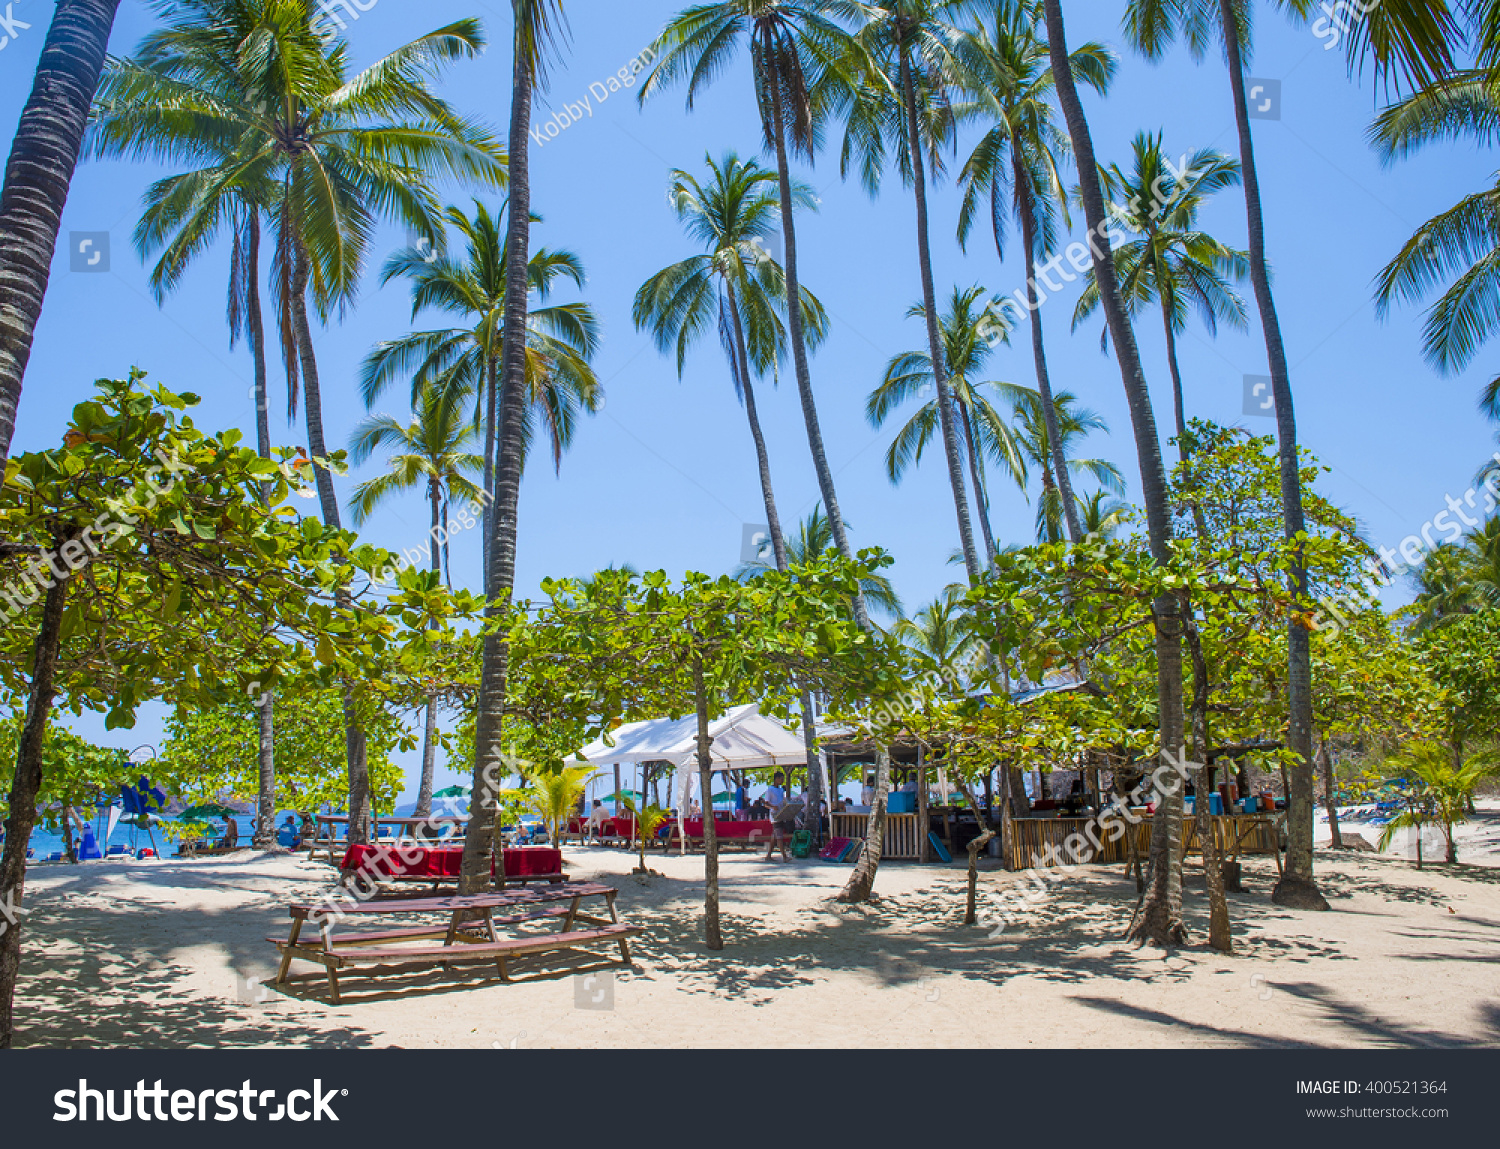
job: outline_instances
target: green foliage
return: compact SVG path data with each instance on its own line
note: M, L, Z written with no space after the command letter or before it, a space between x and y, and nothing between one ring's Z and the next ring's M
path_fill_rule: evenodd
M71 806L86 810L92 808L97 794L117 796L120 783L133 782L142 771L131 765L125 749L98 747L64 727L54 725L48 729L43 749L43 783L38 802L41 822L48 830L61 831L64 807ZM0 722L0 807L8 815L8 796L16 763L22 716L17 714Z
M179 706L169 718L157 784L188 801L252 799L258 792L258 712L248 699L207 708ZM274 747L276 766L275 808L310 812L342 809L348 800L342 700L338 691L290 689L277 696L274 714ZM391 759L391 751L411 740L410 732L384 709L372 711L362 727L368 739L368 764L375 809L392 810L404 783L401 768Z

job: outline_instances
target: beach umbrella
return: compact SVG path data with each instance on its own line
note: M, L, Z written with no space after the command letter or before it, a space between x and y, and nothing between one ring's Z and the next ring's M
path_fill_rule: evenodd
M432 797L445 799L452 798L468 797L471 793L470 788L458 785L454 785L435 792Z
M602 796L598 801L605 802L611 802L628 798L633 801L640 801L643 796L640 792L633 790L622 790L615 794L610 794Z
M208 803L189 807L178 815L179 820L190 821L197 821L211 818L216 819L223 819L237 816L238 812L221 804L213 803Z
M734 796L728 792L718 792L712 795L712 802L715 804L732 801Z

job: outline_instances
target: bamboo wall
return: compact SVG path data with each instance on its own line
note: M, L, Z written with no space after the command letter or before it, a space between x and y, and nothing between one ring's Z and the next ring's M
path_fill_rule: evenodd
M1022 818L1014 821L1015 831L1009 869L1047 868L1058 863L1047 849L1050 845L1062 854L1061 862L1072 862L1064 846L1071 835L1077 834L1085 838L1079 853L1079 861L1121 865L1129 859L1133 837L1135 855L1144 863L1149 851L1152 826L1150 818L1143 814L1141 820L1111 842L1111 834L1095 830L1101 846L1097 851L1084 832L1094 820L1081 818ZM1210 820L1221 857L1236 858L1243 854L1261 854L1279 857L1279 840L1275 820L1271 815L1213 815ZM1183 822L1183 854L1198 854L1199 849L1196 819L1188 815Z
M883 846L881 854L883 859L902 860L918 860L918 814L890 814L886 816ZM864 814L836 813L832 815L832 836L864 840L868 816Z

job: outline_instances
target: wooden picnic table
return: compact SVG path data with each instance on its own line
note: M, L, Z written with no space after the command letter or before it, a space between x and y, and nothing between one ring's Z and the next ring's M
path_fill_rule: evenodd
M280 949L281 959L274 985L284 984L293 958L324 965L333 1005L340 1003L339 973L354 965L450 965L458 962L495 961L502 982L513 981L507 961L518 956L584 948L601 943L619 944L622 964L630 964L629 938L642 930L621 922L615 909L616 889L599 883L571 882L549 886L500 891L480 895L371 900L333 909L325 905L295 903L288 907L293 924L288 938L267 938ZM436 914L446 918L446 924L361 933L340 932L334 919ZM522 934L502 939L497 927L562 917L561 930L548 935ZM581 901L594 897L603 897L608 918L580 912ZM301 940L302 927L309 922L318 930L319 940L310 944ZM580 921L592 928L574 929ZM495 916L497 910L514 912Z

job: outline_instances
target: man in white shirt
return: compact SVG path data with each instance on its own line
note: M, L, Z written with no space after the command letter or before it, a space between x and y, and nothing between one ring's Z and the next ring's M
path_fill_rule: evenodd
M587 828L591 836L596 839L601 836L604 823L610 820L611 816L603 806L601 800L595 800L587 822Z
M773 817L786 802L786 791L784 787L784 774L778 770L773 776L772 784L767 788L764 797L765 802L770 808Z
M861 792L861 805L867 807L872 807L874 804L876 791L873 784L874 780L873 777L867 777Z

